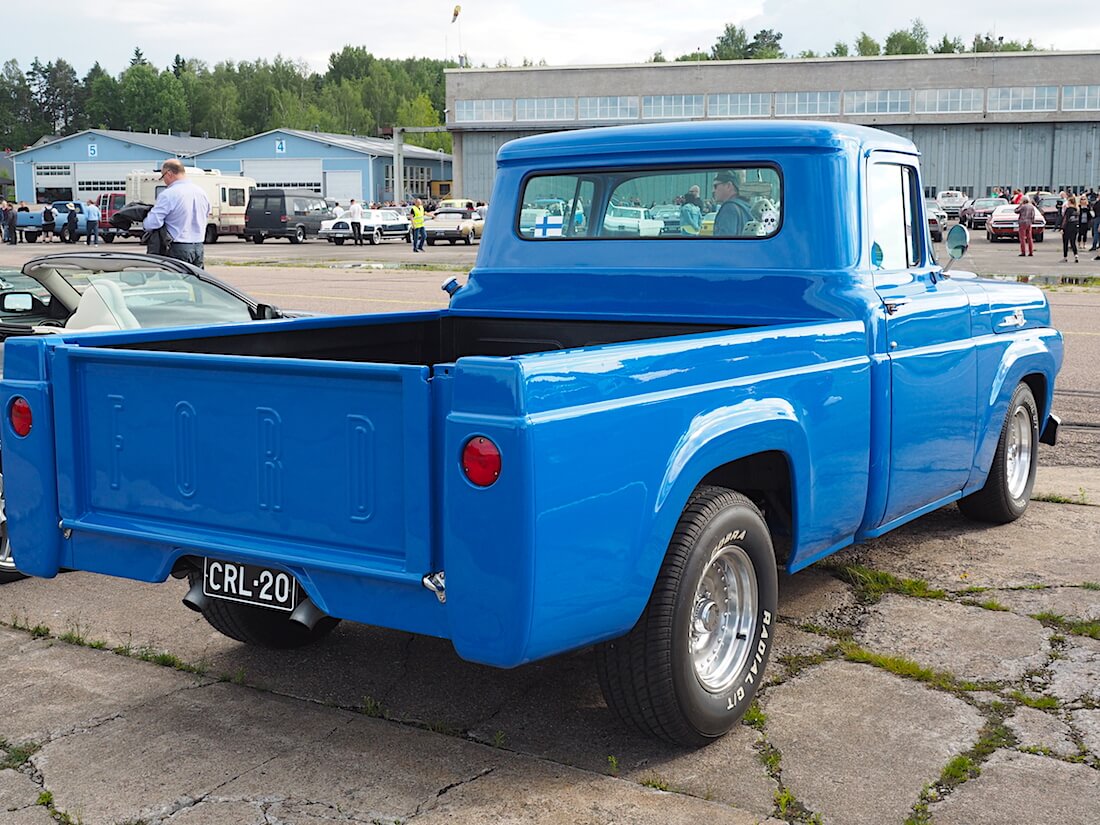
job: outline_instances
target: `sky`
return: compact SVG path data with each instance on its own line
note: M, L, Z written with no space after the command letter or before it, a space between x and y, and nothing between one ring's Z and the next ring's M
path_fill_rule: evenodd
M101 0L65 9L58 25L44 25L40 4L10 3L4 12L4 52L25 70L36 56L45 63L62 56L83 76L96 60L113 75L125 69L136 45L156 67L168 67L177 53L209 63L283 57L306 63L312 70L324 72L330 54L346 45L361 46L378 57L401 58L413 56L456 59L464 51L474 65L521 64L524 59L562 65L645 62L657 49L669 57L711 47L728 22L743 27L750 37L761 28L782 32L782 46L789 55L810 49L825 54L838 39L851 44L862 30L882 43L892 30L909 28L914 16L921 17L935 43L944 34L969 42L978 31L1060 50L1100 50L1100 16L1089 6L1079 6L1068 16L1050 6L1044 10L1032 0L974 0L954 8L864 0L750 0L743 2L672 0L552 0L467 0L452 24L455 3L442 0L398 0L394 2L271 0L143 0L135 4Z

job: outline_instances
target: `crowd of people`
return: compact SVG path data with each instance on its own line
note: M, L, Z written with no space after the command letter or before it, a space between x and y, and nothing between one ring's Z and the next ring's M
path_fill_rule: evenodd
M1067 262L1072 250L1074 263L1079 262L1080 250L1086 242L1092 242L1087 251L1100 252L1100 194L1090 188L1086 191L1060 191L1057 196L1057 220L1052 228L1062 232L1063 262ZM1039 220L1039 194L1025 195L1021 190L995 187L993 191L993 197L1003 197L1016 207L1019 223L1020 256L1033 256L1032 226ZM1099 253L1092 260L1100 260Z

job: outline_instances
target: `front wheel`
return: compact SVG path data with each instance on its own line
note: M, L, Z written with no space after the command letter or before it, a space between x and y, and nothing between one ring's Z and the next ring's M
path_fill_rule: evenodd
M205 244L211 244L216 243L219 237L217 227L213 225L208 225L205 232L204 241Z
M369 243L372 245L377 245L381 243L382 239L382 232L380 228L375 228L371 234L369 238Z
M339 619L328 616L321 619L312 630L289 620L288 614L280 611L212 598L201 613L211 626L227 637L252 645L275 649L290 649L303 647L318 642L330 633L339 623ZM193 571L189 573L189 581L192 586L203 578L201 572Z
M251 237L255 244L260 244L264 243L265 237L262 235L255 235Z
M304 227L297 227L293 235L288 238L291 244L300 244L306 239L306 235Z
M5 501L3 495L3 479L0 475L0 585L26 578L25 574L18 571L13 557L7 527Z
M1039 417L1037 405L1030 387L1025 383L1020 383L1013 392L1006 419L1003 423L991 468L985 484L980 490L960 500L957 505L965 516L974 520L996 523L1008 523L1019 518L1027 509L1034 483L1037 466L1039 435Z
M633 629L625 636L597 646L597 672L605 700L619 719L650 735L681 745L702 746L726 734L748 709L761 682L771 652L777 602L777 571L771 536L759 509L745 496L721 487L702 487L693 494L679 520L648 603Z

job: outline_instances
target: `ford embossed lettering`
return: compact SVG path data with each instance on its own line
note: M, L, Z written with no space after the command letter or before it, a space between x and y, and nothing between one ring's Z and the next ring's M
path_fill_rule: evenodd
M209 597L222 599L285 611L293 611L297 604L298 589L296 580L288 573L259 566L236 563L206 558L204 564L203 593Z

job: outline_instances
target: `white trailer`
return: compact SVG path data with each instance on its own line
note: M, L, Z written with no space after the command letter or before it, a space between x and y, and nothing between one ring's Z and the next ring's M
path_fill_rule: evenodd
M245 215L249 193L257 186L254 178L237 175L224 175L218 170L205 170L188 166L186 173L187 179L202 188L210 201L211 207L205 238L206 243L216 242L219 236L228 235L244 237ZM155 203L155 199L166 187L158 172L131 172L126 179L126 202Z

